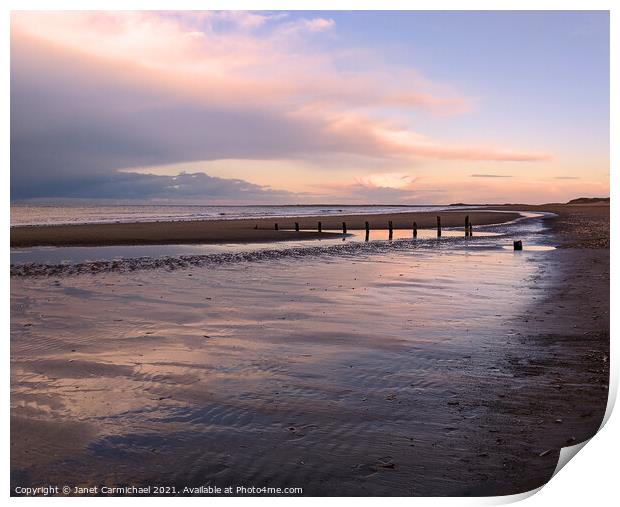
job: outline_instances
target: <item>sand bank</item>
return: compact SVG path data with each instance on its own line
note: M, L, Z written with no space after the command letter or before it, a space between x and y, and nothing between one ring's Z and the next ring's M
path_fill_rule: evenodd
M444 211L439 213L400 213L377 215L354 215L314 217L300 217L230 220L177 221L136 223L32 226L20 226L11 228L11 247L50 246L90 246L113 245L163 244L243 242L259 242L310 239L330 236L329 232L317 233L317 222L321 221L323 230L341 230L343 220L350 230L364 229L366 220L372 229L386 229L390 220L395 228L411 228L414 220L420 228L436 228L436 216L440 214L443 227L463 226L465 218L468 214L474 226L510 221L518 217L518 213L510 212L502 213L483 211ZM294 232L295 222L300 224L301 232ZM280 227L275 231L275 222Z

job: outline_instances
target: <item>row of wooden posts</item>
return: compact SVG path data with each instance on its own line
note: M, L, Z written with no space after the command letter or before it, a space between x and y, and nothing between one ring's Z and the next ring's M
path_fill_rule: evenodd
M473 226L468 215L465 218L465 236L473 236ZM442 232L441 221L441 217L437 215L437 237L441 237ZM393 235L393 223L390 219L388 222L389 239L392 239ZM368 220L365 223L366 240L369 240L370 228ZM414 220L413 225L413 237L416 238L418 229L417 223ZM342 233L347 235L347 227L346 222L342 221ZM322 232L322 222L318 220L317 229L318 233ZM300 230L299 222L295 222L295 231L299 232ZM278 223L275 223L275 230L279 230Z
M473 227L468 214L465 218L464 228L466 237L473 237ZM441 216L436 216L437 224L437 237L441 237L442 232L441 223ZM365 223L365 240L368 242L370 233L370 226L368 220ZM389 240L393 239L393 223L390 219L388 222ZM514 241L514 250L523 250L522 240ZM413 238L417 238L418 227L415 221L413 223ZM347 227L346 222L342 221L342 233L347 235ZM322 232L322 222L318 221L317 229L319 233ZM299 223L295 221L295 231L298 232L300 231ZM275 230L279 230L278 223L275 223ZM256 228L258 228L257 224Z

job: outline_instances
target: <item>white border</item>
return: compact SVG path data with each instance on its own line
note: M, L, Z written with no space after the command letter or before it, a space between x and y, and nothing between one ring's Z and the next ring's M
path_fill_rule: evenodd
M376 0L333 0L329 2L292 0L268 0L263 1L231 0L227 1L199 0L92 0L88 2L72 0L21 0L3 2L0 27L3 44L0 55L3 72L2 89L3 116L1 141L3 158L1 194L5 207L3 218L5 245L1 253L5 269L3 277L3 304L5 380L1 403L4 408L9 406L10 309L9 298L10 279L9 274L10 175L9 138L10 133L9 98L10 49L9 44L9 10L122 10L159 9L176 10L186 9L205 10L215 9L228 10L403 10L407 9L428 10L611 10L611 167L618 167L618 103L616 90L620 89L618 74L620 11L611 0L565 1L541 0L502 1L480 0L471 1L445 0L428 1L394 0L389 2ZM536 494L528 498L528 505L581 505L585 503L606 504L618 496L617 478L614 469L617 462L613 449L620 448L618 415L613 413L607 424L579 453L577 457ZM429 499L421 498L389 499L390 504L447 505L495 505L517 501L528 495L479 499ZM236 504L245 503L247 499L202 498L184 499L158 498L127 498L113 501L135 505L160 504L183 501ZM0 481L3 496L9 496L9 410L4 410L2 421L4 458ZM619 355L616 339L612 339L610 405L615 400L617 392ZM259 505L290 503L309 505L317 500L309 498L252 498L252 503ZM611 308L616 308L618 301L617 251L612 248ZM612 239L616 237L619 218L615 200L618 195L612 195ZM87 504L102 501L98 499L83 498L79 499L54 499L53 502ZM611 312L611 336L615 338L618 318ZM357 505L368 505L377 501L374 497L353 500ZM327 498L320 501L334 505L342 500L336 498ZM19 504L33 500L23 498L11 498L12 502ZM610 174L612 194L614 175Z

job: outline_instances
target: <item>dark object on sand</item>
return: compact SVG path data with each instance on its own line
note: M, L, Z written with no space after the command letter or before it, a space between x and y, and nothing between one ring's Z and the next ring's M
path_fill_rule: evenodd
M413 238L417 238L417 231L418 227L417 226L417 222L414 221L413 224Z
M471 222L469 222L469 235L470 237L473 236L473 226Z
M347 234L347 229L346 222L342 222L342 230L343 234Z
M297 222L295 222L295 231L298 232L299 232L299 223Z
M437 216L437 237L441 237L441 217L439 216Z
M391 220L389 221L388 222L389 236L389 240L392 240L393 236L393 223Z
M517 240L513 242L514 246L514 250L517 251L517 250L519 251L523 250L522 240Z
M369 234L370 230L369 223L367 220L365 223L365 241L368 241L369 239Z
M275 228L274 226L275 230L278 230L278 223L275 223Z
M469 236L470 227L469 216L470 215L466 215L465 220L465 235L466 237Z
M321 233L322 231L322 223L320 220L318 223L318 232Z

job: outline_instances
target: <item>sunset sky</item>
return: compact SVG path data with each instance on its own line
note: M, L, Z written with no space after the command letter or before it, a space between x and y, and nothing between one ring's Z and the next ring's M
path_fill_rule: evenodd
M20 12L11 14L11 199L103 199L122 202L181 202L201 204L338 203L425 204L463 202L558 202L581 196L609 196L609 15L604 12L183 12Z

